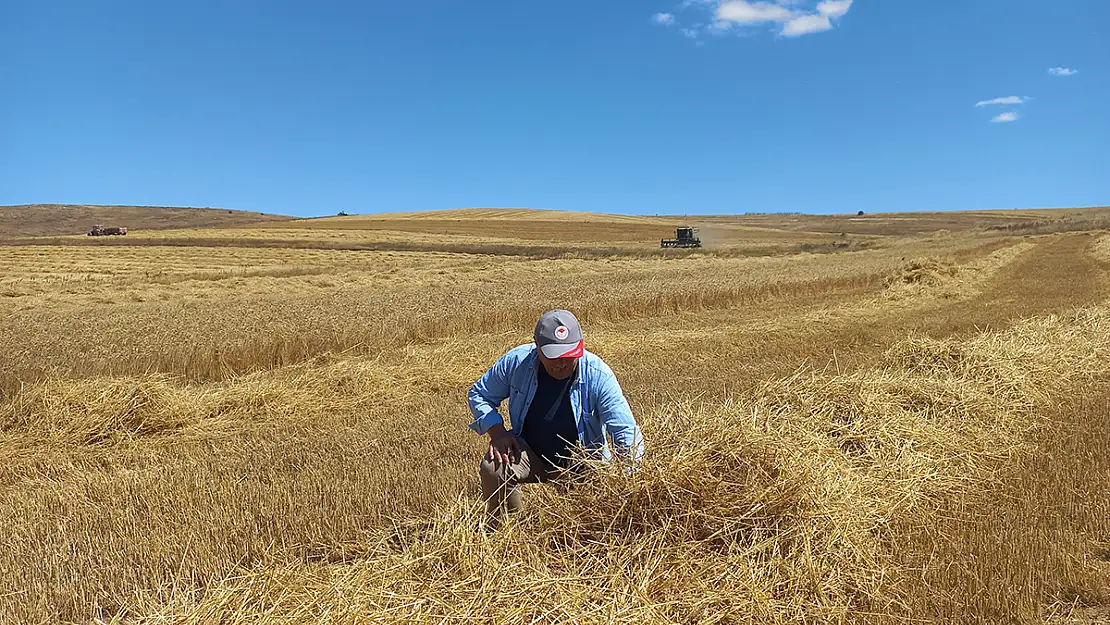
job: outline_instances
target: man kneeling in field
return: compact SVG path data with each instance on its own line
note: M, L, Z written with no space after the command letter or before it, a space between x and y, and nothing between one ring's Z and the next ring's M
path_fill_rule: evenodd
M534 332L534 343L519 346L506 353L470 389L467 400L475 421L469 426L480 435L489 434L489 451L480 464L481 485L489 516L496 522L506 512L518 512L522 506L518 485L522 483L549 482L569 466L570 457L579 446L588 458L611 461L614 454L621 460L635 463L643 453L643 439L628 403L611 369L596 355L586 351L579 323L573 314L565 310L552 310L541 315ZM507 430L497 408L507 397L511 429ZM605 434L611 438L615 449L610 450Z

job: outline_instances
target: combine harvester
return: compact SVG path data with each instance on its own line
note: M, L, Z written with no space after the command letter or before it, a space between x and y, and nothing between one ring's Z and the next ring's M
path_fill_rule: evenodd
M661 240L661 248L698 248L702 247L702 243L700 239L696 237L697 229L690 227L681 227L676 229L676 239L665 239Z
M127 227L105 227L101 225L94 225L92 229L86 234L89 236L102 236L123 235L127 234Z

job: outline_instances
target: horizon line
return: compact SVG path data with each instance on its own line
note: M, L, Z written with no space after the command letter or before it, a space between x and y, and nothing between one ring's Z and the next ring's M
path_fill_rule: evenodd
M777 215L841 216L878 215L1021 211L1065 210L1091 210L1103 208L1110 208L1110 204L1083 206L1044 206L911 210L881 210L846 212L827 212L796 210L770 211L750 210L739 212L642 213L634 212L625 213L605 212L577 209L565 209L513 206L468 206L415 210L386 210L367 212L348 212L344 209L319 215L301 216L282 213L223 207L138 204L102 204L41 202L37 203L9 204L0 205L0 209L16 208L51 207L118 208L170 209L179 210L204 210L238 212L266 216L286 217L290 219L320 219L337 217L339 212L343 212L348 216L367 216L397 214L421 214L471 210L509 210L590 214L612 216L653 217L723 217Z

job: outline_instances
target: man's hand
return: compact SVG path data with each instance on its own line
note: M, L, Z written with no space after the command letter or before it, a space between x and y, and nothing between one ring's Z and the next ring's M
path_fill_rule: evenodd
M506 465L514 463L519 459L521 451L519 444L515 436L505 430L503 424L496 424L489 428L488 433L490 439L489 454L491 458L496 465Z

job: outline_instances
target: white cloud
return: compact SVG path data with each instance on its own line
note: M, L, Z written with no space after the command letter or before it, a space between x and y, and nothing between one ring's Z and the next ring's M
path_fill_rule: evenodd
M730 0L721 4L717 9L717 20L749 24L768 22L785 22L791 18L792 12L788 9L780 5L767 2L749 2L745 0Z
M817 10L819 14L831 18L839 18L846 14L853 4L853 0L823 0L817 4Z
M1049 74L1056 76L1071 76L1075 74L1079 73L1078 70L1062 67L1053 67L1048 70Z
M792 37L819 32L826 31L832 29L832 24L828 16L817 14L815 15L800 15L789 20L783 27L781 34L788 37Z
M711 11L709 25L679 30L686 36L694 38L703 34L724 34L734 30L739 26L771 25L781 36L792 37L834 29L837 20L847 15L855 0L680 0L679 10ZM664 23L655 18L656 22L668 25L674 23L674 17L669 14L656 14L671 16Z
M998 104L1025 104L1029 99L1028 97L1016 96L1007 96L978 102L974 105L977 107L981 107Z
M652 21L657 24L662 25L670 25L674 23L674 16L669 13L657 13L652 16Z
M1017 112L1012 111L998 115L991 120L992 123L1004 123L1013 122L1020 118Z
M794 12L792 18L783 27L781 34L788 37L792 37L830 30L834 27L831 20L840 18L847 14L853 4L853 0L823 0L816 5L817 13L813 14L798 12Z
M794 8L800 4L799 0L779 0L775 2L739 0L726 0L717 7L716 17L718 21L739 24L782 23L780 34L791 37L830 30L833 28L833 20L840 18L847 14L853 4L853 0L822 0L816 4L816 12Z
M688 38L693 39L697 39L699 36L699 31L695 28L681 28L680 31L682 35Z

